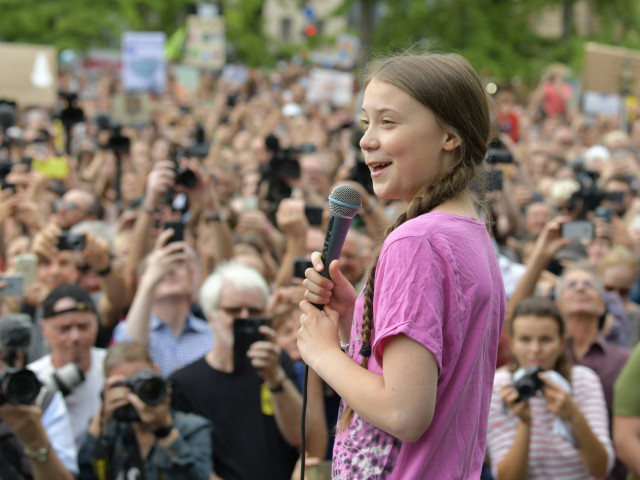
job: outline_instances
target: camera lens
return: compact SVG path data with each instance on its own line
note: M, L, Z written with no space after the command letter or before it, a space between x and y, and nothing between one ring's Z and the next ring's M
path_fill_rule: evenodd
M186 188L191 188L195 186L197 182L197 178L194 172L190 170L182 168L176 168L176 185L180 185Z
M136 393L143 401L149 405L158 405L162 403L166 397L166 385L163 379L159 377L154 377L144 380L138 387Z
M37 397L41 388L41 384L33 372L26 369L22 369L8 373L4 379L2 387L4 395L9 402L15 404L29 405L33 403Z

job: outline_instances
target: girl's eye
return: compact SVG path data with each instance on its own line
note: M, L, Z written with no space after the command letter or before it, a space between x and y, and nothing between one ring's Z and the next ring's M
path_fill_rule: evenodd
M364 119L360 119L360 124L361 128L365 129L367 128L369 124L368 120Z
M382 119L380 124L387 125L393 124L393 121L389 119Z

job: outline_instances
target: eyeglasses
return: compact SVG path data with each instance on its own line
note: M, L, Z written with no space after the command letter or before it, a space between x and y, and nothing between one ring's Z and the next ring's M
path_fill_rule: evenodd
M609 292L613 292L618 294L622 299L624 299L628 297L630 293L630 289L626 288L618 288L611 286L606 286L605 284L605 290Z
M58 212L62 210L63 209L68 211L72 211L78 209L78 205L74 202L69 201L65 201L60 199L54 202L54 207L56 212Z
M577 280L573 280L565 283L565 290L573 290L581 288L588 290L595 290L596 288L594 281L586 280L579 281Z
M235 318L241 317L242 312L246 309L250 317L262 316L263 312L263 308L249 307L242 306L232 307L227 307L219 306L218 309L223 311L227 314Z

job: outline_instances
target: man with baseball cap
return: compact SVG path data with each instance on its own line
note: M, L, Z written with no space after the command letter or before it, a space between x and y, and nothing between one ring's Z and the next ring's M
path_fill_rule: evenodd
M80 445L87 430L90 421L100 404L100 393L104 383L104 375L102 367L106 350L93 347L98 331L98 322L95 307L88 292L80 286L73 284L62 284L52 290L43 302L43 312L42 333L51 346L51 353L30 364L29 368L35 372L40 380L59 389L65 396L65 402L70 415L76 446Z

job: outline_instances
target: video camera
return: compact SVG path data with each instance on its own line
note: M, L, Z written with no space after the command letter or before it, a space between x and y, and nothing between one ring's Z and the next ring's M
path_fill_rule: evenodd
M148 405L155 406L159 405L166 399L168 387L167 381L153 371L144 369L131 376L113 386L123 386L127 387L144 402ZM129 404L118 408L114 412L114 419L121 422L133 422L141 420L133 405Z
M109 136L106 144L99 145L102 149L113 151L116 154L127 153L129 152L131 143L130 138L122 134L122 126L118 123L113 121L109 115L105 113L98 113L94 119L94 121L100 131L109 131Z
M508 164L513 163L514 159L512 154L505 146L500 139L496 137L491 142L485 156L485 160L489 163L494 164Z

